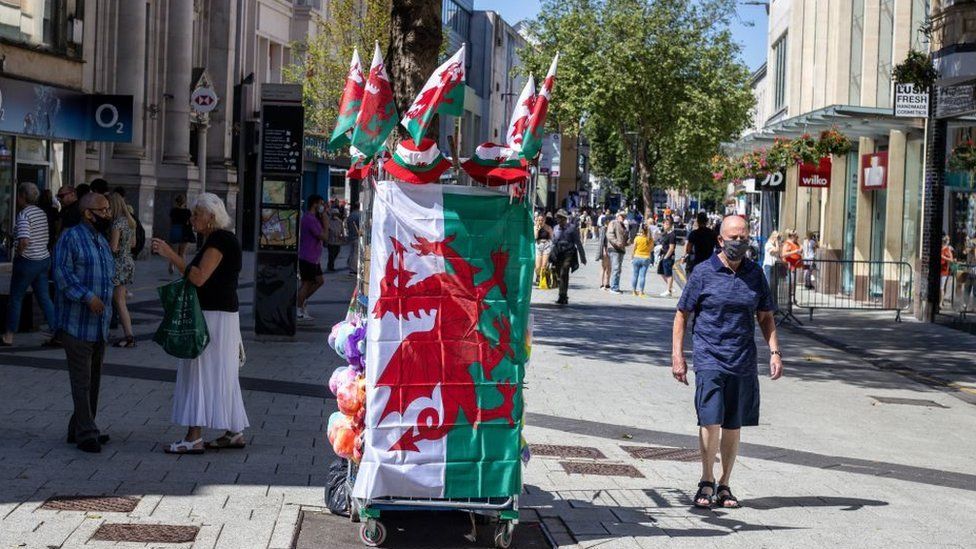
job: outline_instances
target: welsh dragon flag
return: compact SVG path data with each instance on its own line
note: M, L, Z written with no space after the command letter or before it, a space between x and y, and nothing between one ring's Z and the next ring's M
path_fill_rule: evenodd
M529 311L533 265L532 223L526 202L511 203L508 195L491 189L434 184L420 185L383 181L376 184L373 212L366 365L367 397L365 449L353 493L355 498L399 497L465 498L470 497L505 497L518 494L521 487L520 447L523 405L521 389L528 355Z
M524 138L535 101L536 97L535 92L535 83L531 74L519 96L513 111L509 125L506 134L506 142L507 146L516 152L521 152Z
M329 142L329 149L334 150L349 145L351 141L348 133L354 126L363 100L365 85L365 80L358 49L354 49L344 89L339 104L337 125L333 132Z
M528 127L524 137L521 153L522 157L528 160L534 159L540 153L543 143L544 128L556 75L556 71L559 56L558 52L553 60L541 89L533 105Z
M378 43L375 44L374 55L365 87L363 100L353 130L351 142L358 149L368 158L372 158L383 147L388 136L398 121L398 116L395 104L393 92Z
M401 123L408 131L415 143L420 143L432 119L435 114L455 116L462 116L464 109L465 85L465 53L466 45L462 45L458 52L443 64L432 74L424 85L414 102L405 114Z

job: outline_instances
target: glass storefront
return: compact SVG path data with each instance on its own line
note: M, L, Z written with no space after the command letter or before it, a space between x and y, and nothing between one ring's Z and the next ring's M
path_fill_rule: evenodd
M849 261L854 260L855 237L857 209L857 198L859 178L858 170L860 165L859 149L856 145L848 155L845 193L845 205L843 247L843 259ZM847 263L843 265L842 278L842 293L849 296L854 290L854 277L852 265Z
M904 223L902 229L902 245L901 260L909 263L915 266L919 255L920 241L920 231L924 160L923 156L924 144L922 140L907 141L905 165L904 204Z

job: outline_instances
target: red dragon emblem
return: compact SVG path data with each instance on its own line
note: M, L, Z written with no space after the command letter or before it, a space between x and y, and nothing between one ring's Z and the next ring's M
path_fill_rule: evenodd
M486 380L492 381L491 373L504 358L514 356L511 346L511 325L507 318L497 318L493 324L499 335L495 344L478 331L481 312L487 310L486 297L492 289L498 288L504 297L507 293L503 275L509 260L508 252L497 250L491 253L492 277L477 285L473 279L481 270L463 259L450 245L456 237L450 236L436 243L420 237L411 247L422 256L431 255L443 257L451 272L438 273L408 286L415 273L406 270L404 260L406 246L391 236L394 250L387 262L373 314L378 319L389 313L401 320L428 311L436 314L433 328L423 332L414 332L402 340L375 385L391 387L390 398L378 421L395 412L402 415L416 399L431 397L439 384L444 415L440 418L438 409L430 407L421 411L417 420L389 450L419 452L416 442L423 440L440 440L453 428L460 414L476 428L480 423L504 418L513 426L514 397L517 387L507 380L496 384L504 403L493 409L479 408L475 382L468 370L474 364L479 364Z
M535 96L530 96L521 104L526 108L525 112L528 113L517 119L513 125L513 130L512 143L509 145L520 145L523 141L524 135L529 123L530 116L535 103Z
M443 71L439 74L440 80L436 85L422 92L407 112L405 118L422 120L426 113L432 109L438 101L442 101L446 104L450 104L454 102L450 97L452 90L461 83L463 77L462 62L458 61L451 64Z
M389 81L383 76L384 64L379 64L371 68L363 96L360 114L368 117L361 125L361 130L372 138L377 139L384 128L383 122L392 118L395 113L394 97Z

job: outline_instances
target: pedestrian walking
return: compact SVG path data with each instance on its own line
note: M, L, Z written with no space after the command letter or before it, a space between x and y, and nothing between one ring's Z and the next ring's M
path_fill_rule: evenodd
M327 239L327 232L323 224L323 215L325 211L325 201L320 195L314 194L309 196L306 203L307 209L300 222L298 259L299 274L301 285L297 293L297 320L302 321L310 321L315 319L307 311L307 301L324 283L324 279L321 264L321 257L324 243Z
M780 253L781 260L787 264L791 272L796 270L802 264L802 251L798 236L795 230L791 229L786 231L787 237L781 246Z
M955 261L955 251L951 244L950 239L948 235L943 235L940 257L941 296L941 301L944 301L947 297L948 286L950 282L952 265Z
M345 239L343 232L343 222L340 216L338 208L332 208L329 212L328 223L327 246L328 255L327 264L327 269L330 273L336 271L335 263Z
M190 221L191 212L186 206L186 198L184 194L179 194L174 197L173 207L169 211L170 226L168 241L179 256L185 258L186 250L189 244L195 242L195 238ZM175 271L172 262L168 266L168 274L172 275Z
M777 288L774 280L775 268L776 264L780 259L781 244L780 239L780 233L774 230L770 233L764 246L764 257L762 265L763 271L767 281L771 288Z
M49 250L49 231L47 215L37 206L39 195L38 187L32 183L26 182L20 184L17 189L16 204L19 211L16 217L14 257L11 274L5 333L0 340L0 346L8 347L13 345L13 338L20 325L22 304L28 289L31 288L38 303L42 310L49 329L53 330L56 323L54 306L50 296L49 277L51 266L51 256Z
M356 278L358 271L358 262L360 245L361 229L361 215L359 209L359 204L352 202L349 206L349 213L345 220L345 227L346 237L349 242L349 254L347 258L347 267L349 270L349 277Z
M112 225L111 209L108 201L102 194L88 193L78 202L83 221L79 224L64 231L55 248L54 259L54 274L56 285L56 316L57 336L65 350L73 403L73 412L68 425L67 443L76 443L80 450L92 453L101 452L101 446L109 441L109 435L101 433L95 421L99 394L101 373L112 310L113 278L115 273L114 258L106 236Z
M673 222L670 217L664 217L662 233L660 237L661 248L657 271L667 285L667 289L658 296L660 297L673 297L673 269L675 260L676 246L676 236L673 229Z
M632 288L634 296L645 297L644 290L647 272L651 263L651 251L653 243L648 235L646 226L642 223L638 229L638 233L634 240L634 246L632 260Z
M607 232L608 248L611 270L609 291L616 294L620 294L620 282L623 260L630 237L629 230L626 223L626 213L622 211L618 212L614 220L610 222Z
M568 289L570 273L576 270L580 264L586 265L585 251L581 241L578 227L570 223L568 214L563 210L559 210L556 215L557 224L554 230L553 243L553 261L557 267L559 282L559 295L556 303L562 305L568 305Z
M132 252L136 223L125 200L120 194L114 192L109 194L108 199L113 217L113 221L109 236L109 243L113 253L115 266L112 282L114 286L113 295L113 303L123 330L123 338L116 341L112 346L119 348L136 348L132 327L131 317L127 307L127 288L133 283L135 265Z
M801 246L801 253L804 272L804 284L807 289L814 289L814 274L816 269L815 258L819 245L814 232L808 232Z
M192 210L191 222L195 232L203 237L203 245L188 265L167 243L160 239L152 239L153 251L172 263L178 271L187 273L187 279L196 289L210 337L210 342L199 357L191 360L179 360L173 402L172 422L188 427L184 438L165 447L164 452L172 454L201 454L207 449L242 448L246 445L242 431L249 426L240 388L239 371L243 354L237 293L242 262L241 246L235 235L228 230L232 222L220 198L210 193L203 193L197 198ZM219 438L204 444L202 434L203 427L225 431Z
M545 224L545 217L541 214L536 214L534 222L534 226L536 253L533 285L539 284L549 263L549 258L552 248L553 229Z
M749 230L745 220L738 216L728 216L722 223L719 241L722 251L698 267L689 279L677 307L672 336L672 373L675 380L688 385L687 366L684 356L684 339L689 317L694 313L692 328L693 360L695 372L695 402L699 428L702 473L694 501L695 507L708 508L715 502L721 508L737 508L741 505L730 489L730 481L739 446L741 426L758 426L760 401L755 330L757 321L770 349L770 376L774 381L782 376L783 368L774 318L775 307L769 287L757 265L745 256L750 244ZM717 483L713 472L715 457L720 450L722 474Z
M609 245L607 233L610 217L601 217L603 224L599 227L598 244L598 253L601 263L601 277L600 288L605 291L609 291L610 286L611 264L609 253Z
M685 249L685 265L686 275L690 277L696 265L708 260L713 255L718 244L718 233L708 226L708 215L704 212L698 212L696 219L696 228L689 233L686 240Z
M79 200L80 196L75 187L68 185L61 188L56 195L61 207L59 214L56 235L60 235L68 228L78 225L81 221L81 213L79 207Z

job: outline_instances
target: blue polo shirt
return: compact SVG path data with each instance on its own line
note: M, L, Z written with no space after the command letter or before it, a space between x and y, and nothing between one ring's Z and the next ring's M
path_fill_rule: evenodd
M680 311L695 312L692 328L693 342L693 366L695 371L716 370L735 375L755 375L757 371L757 352L755 341L756 311L774 311L775 307L768 284L760 267L750 259L744 259L736 273L726 267L717 254L695 267L686 285L677 306Z

